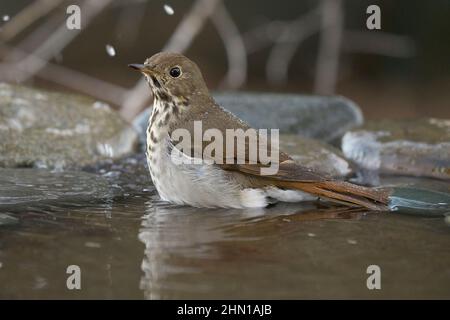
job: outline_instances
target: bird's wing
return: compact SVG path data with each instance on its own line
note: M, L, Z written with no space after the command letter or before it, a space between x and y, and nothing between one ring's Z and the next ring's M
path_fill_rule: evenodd
M238 144L234 142L232 150L228 150L223 136L223 163L218 163L214 157L214 164L225 170L236 172L247 177L260 186L274 186L285 189L296 189L330 199L336 202L364 207L375 210L385 210L388 200L389 192L385 190L376 190L333 179L323 174L295 163L289 155L274 148L278 154L278 158L269 163L262 162L259 156L256 162L250 163L248 158L250 147L249 140L245 139L245 143L243 147L245 151L245 159L241 159L237 149ZM252 127L231 113L215 105L211 108L207 108L204 112L195 112L193 118L184 119L184 126L191 134L190 150L183 149L183 154L187 152L190 157L205 159L204 149L212 142L201 139L194 139L195 134L194 121L201 121L203 134L207 129L217 129L222 133L229 129L239 129L246 130ZM263 174L263 169L271 166L276 164L277 170L271 174ZM267 141L267 148L270 149L271 144ZM258 156L259 154L259 139L258 141Z
M279 170L270 178L281 180L288 179L300 181L321 181L330 179L323 174L319 173L295 163L289 155L279 150L278 146L271 143L271 139L256 135L257 139L253 141L249 139L244 139L234 142L230 151L225 140L227 136L223 136L221 161L217 161L217 158L213 158L215 164L226 170L239 172L256 177L261 175L261 169L275 165ZM205 133L209 129L216 129L223 134L228 129L236 130L239 129L245 130L252 129L251 126L230 112L215 104L213 104L199 112L188 113L186 118L183 121L183 128L188 129L191 139L187 147L180 150L189 157L204 159L212 159L204 151L211 142L204 139L195 139L195 124L201 122L201 134ZM249 157L252 145L256 147L257 158L250 161ZM261 159L260 155L260 151L265 155L270 155L270 163ZM272 149L272 153L279 155L273 157L269 150ZM265 147L265 151L260 149ZM176 143L172 144L177 147ZM259 144L264 141L265 143Z

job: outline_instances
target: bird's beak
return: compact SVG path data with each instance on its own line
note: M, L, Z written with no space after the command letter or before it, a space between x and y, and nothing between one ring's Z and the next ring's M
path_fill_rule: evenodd
M147 67L143 64L130 64L127 66L133 69L137 70L143 73L148 73L146 74L150 73L150 71L148 67Z

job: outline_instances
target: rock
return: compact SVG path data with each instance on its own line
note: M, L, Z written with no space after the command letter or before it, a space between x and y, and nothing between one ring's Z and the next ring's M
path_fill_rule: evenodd
M448 181L441 179L437 179L425 177L404 176L398 175L384 175L380 177L378 186L381 186L385 188L391 188L396 187L405 188L422 189L446 193L450 192Z
M450 212L450 193L444 193L431 190L411 188L394 187L389 198L389 207L391 211L397 211L403 213L431 216L444 216Z
M91 99L83 96L51 92L14 85L0 83L0 167L26 167L51 168L79 167L108 159L120 157L136 149L138 140L137 132L106 104Z
M19 219L18 219L15 217L8 214L2 213L0 213L0 227L5 226L15 225L19 223Z
M355 103L343 97L326 97L291 94L224 92L212 94L219 104L247 122L255 128L280 129L280 133L295 134L330 142L339 138L350 129L363 124L363 117L359 108ZM145 141L145 134L150 111L146 110L134 120L134 126L140 132L141 141Z
M111 186L107 178L94 174L78 171L52 172L48 170L28 168L0 168L0 208L5 209L23 211L24 206L43 204L61 203L87 206L90 201L102 199L112 198L117 190Z
M227 92L215 94L214 97L219 104L247 122L252 126L256 128L271 128L280 129L280 133L291 133L300 135L325 141L331 141L340 137L347 131L354 127L361 125L363 121L362 113L355 103L343 97L333 97L298 95L294 94L252 93L230 93Z
M450 120L429 118L431 119L405 120L389 120L370 122L362 128L351 131L345 134L342 140L342 149L346 157L354 161L364 170L384 174L393 174L419 176L423 176L444 179L450 179Z
M280 135L280 149L291 155L295 162L300 164L306 167L311 168L317 171L325 173L334 177L347 177L353 173L352 166L345 158L341 151L334 147L323 142L316 140L302 137L295 135Z

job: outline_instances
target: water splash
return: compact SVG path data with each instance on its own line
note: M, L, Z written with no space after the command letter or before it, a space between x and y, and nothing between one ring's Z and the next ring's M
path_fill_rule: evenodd
M166 4L165 3L164 8L165 12L169 15L173 15L174 14L174 10L170 5Z
M112 45L108 44L105 46L106 50L106 51L109 56L114 57L116 54L115 48Z

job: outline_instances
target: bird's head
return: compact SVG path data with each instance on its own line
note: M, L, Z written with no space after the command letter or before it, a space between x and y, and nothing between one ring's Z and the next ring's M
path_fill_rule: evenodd
M168 52L160 52L147 59L144 64L131 64L128 66L139 71L144 75L151 88L156 99L163 101L178 101L186 103L194 96L209 94L204 80L200 70L194 62L181 54Z

